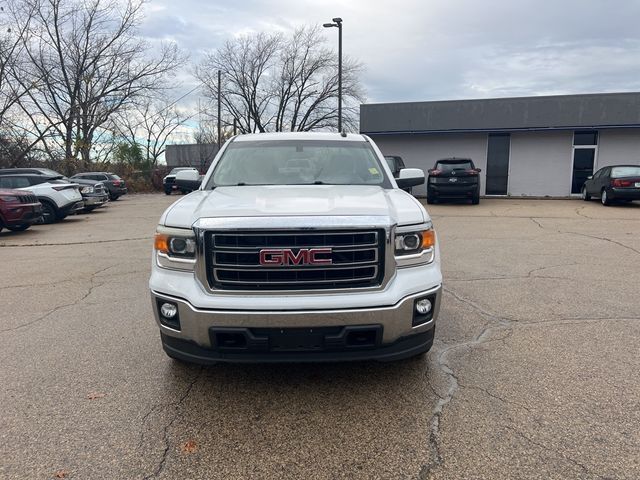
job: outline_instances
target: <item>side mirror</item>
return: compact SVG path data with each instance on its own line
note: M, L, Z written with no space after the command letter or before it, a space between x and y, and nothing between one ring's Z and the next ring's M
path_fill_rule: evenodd
M199 189L201 184L201 177L198 171L192 170L185 170L179 171L176 175L175 182L176 186L184 190L191 190L191 191Z
M425 183L425 177L424 173L421 169L413 168L405 168L400 170L399 176L396 180L397 185L401 189L405 189L410 188L414 186L420 185Z
M483 169L477 168L476 169L479 174L482 170Z

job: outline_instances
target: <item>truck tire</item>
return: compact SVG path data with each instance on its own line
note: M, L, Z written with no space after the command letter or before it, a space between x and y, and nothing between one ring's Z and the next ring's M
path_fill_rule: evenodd
M480 203L480 199L479 192L475 192L472 198L472 203L473 205L477 205Z

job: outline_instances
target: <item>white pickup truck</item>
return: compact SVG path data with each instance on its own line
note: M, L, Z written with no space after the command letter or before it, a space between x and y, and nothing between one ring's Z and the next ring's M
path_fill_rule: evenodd
M270 133L235 136L220 150L199 187L197 172L178 172L177 182L191 183L195 191L172 204L161 216L155 237L150 288L153 308L165 352L174 359L203 364L222 362L282 362L370 360L388 361L419 355L431 349L441 296L442 282L438 241L429 215L415 198L401 189L424 183L424 173L418 169L402 169L395 181L378 147L367 136L335 133Z

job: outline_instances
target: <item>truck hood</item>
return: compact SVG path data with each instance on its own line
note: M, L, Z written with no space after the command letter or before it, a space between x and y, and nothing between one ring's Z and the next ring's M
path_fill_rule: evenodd
M198 190L184 197L168 208L160 219L160 223L166 226L181 228L191 228L196 221L203 218L240 217L315 216L388 216L392 224L404 225L421 224L430 218L422 206L413 196L399 189L384 189L377 186L331 185L311 185L297 186L246 186L218 187L212 191Z

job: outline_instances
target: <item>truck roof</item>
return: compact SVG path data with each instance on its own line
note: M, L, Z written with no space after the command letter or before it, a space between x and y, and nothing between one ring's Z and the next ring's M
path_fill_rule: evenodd
M274 132L270 133L264 133L246 134L238 135L234 138L233 142L252 141L266 141L289 140L315 140L348 141L366 141L363 135L350 133L344 137L337 132Z

